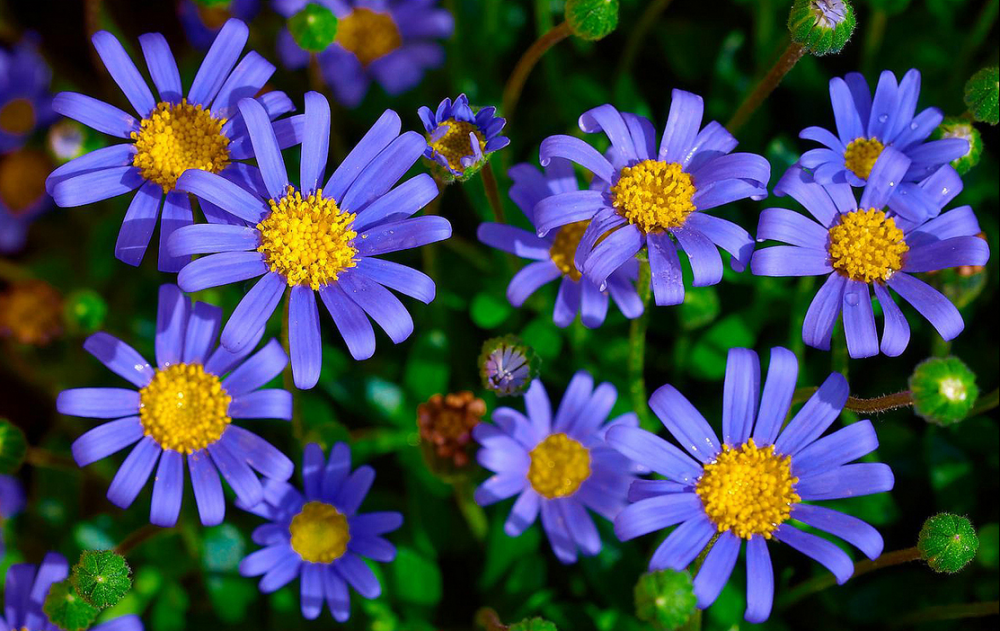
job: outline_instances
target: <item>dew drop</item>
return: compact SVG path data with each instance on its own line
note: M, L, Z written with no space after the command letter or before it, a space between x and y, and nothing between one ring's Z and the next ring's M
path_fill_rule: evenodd
M887 121L888 117L888 115L887 114L883 114L878 117L879 122L884 123Z
M846 293L844 299L845 303L851 306L857 306L859 302L859 297L858 293L854 291L851 291Z
M913 121L910 125L910 129L912 130L916 130L918 128L918 124L914 122Z
M943 187L941 191L942 196L943 195L946 195L949 191L950 190L946 187Z

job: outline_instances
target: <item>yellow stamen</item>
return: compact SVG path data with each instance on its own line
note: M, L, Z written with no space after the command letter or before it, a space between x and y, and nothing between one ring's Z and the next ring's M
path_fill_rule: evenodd
M903 231L896 226L893 218L887 218L884 212L875 209L853 211L840 216L840 222L829 230L829 253L832 266L842 275L854 280L870 283L876 280L886 281L903 266L903 257L909 248L905 241Z
M231 421L228 412L231 397L222 386L219 377L206 372L200 364L187 364L179 363L157 371L151 382L140 391L141 408L140 419L146 435L150 436L163 448L187 454L200 450L217 441Z
M353 241L357 234L352 228L355 215L340 210L333 198L324 198L321 189L305 198L291 186L283 198L269 201L271 213L256 226L262 236L259 248L271 270L282 275L290 286L308 285L316 291L322 286L337 280L339 273L356 265Z
M29 99L23 98L14 98L0 108L0 129L6 133L19 135L28 133L33 129L36 122L36 117L33 104Z
M221 131L227 119L216 119L200 105L191 105L185 100L178 104L160 102L148 118L142 120L140 131L131 133L137 152L132 163L140 169L144 178L161 185L165 193L174 189L177 180L187 169L198 169L218 173L229 164L229 139Z
M451 119L440 124L447 127L447 131L437 140L431 141L429 134L428 141L432 150L445 157L451 169L462 172L467 168L461 164L461 159L474 154L470 138L470 133L474 134L479 143L480 151L485 153L486 140L475 124Z
M289 527L292 548L305 562L329 564L344 555L350 540L348 519L332 505L317 501L305 503L300 513L294 516Z
M769 539L776 528L789 517L792 506L801 501L794 488L799 479L791 476L791 457L775 455L773 444L760 450L750 438L746 443L736 447L725 445L715 461L704 467L704 472L696 484L696 493L701 497L705 511L720 532L727 530L742 538L748 539L755 534Z
M528 478L534 490L547 499L566 497L575 493L583 482L591 476L591 459L589 451L580 443L563 433L549 435L530 452L530 463Z
M562 226L557 233L550 251L550 257L552 261L563 274L568 276L575 281L579 281L583 274L575 267L574 259L577 248L590 222L589 219Z
M871 138L858 138L849 143L844 154L846 168L850 170L859 178L867 180L876 161L884 149L884 145L875 138Z
M347 50L355 54L363 66L367 66L374 61L399 48L402 44L402 37L391 15L364 8L358 8L339 20L335 41Z
M690 213L697 210L691 200L696 190L690 175L682 171L681 165L677 163L668 163L656 160L645 160L633 166L621 169L618 181L611 189L613 205L628 221L647 233L681 227Z
M0 202L11 214L16 215L28 209L39 201L45 193L45 181L52 168L51 162L45 154L37 150L24 148L0 158Z

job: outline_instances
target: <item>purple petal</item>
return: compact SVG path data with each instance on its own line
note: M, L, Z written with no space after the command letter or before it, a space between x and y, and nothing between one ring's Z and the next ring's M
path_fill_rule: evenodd
M884 545L883 539L876 529L859 519L825 507L806 504L798 504L792 508L792 518L829 533L850 543L863 552L869 559L876 559L882 552Z
M240 352L264 326L276 308L287 287L287 281L277 273L271 272L262 277L243 298L234 310L221 335L221 343L232 352Z
M817 440L797 454L792 463L794 475L800 478L830 470L853 461L875 450L878 446L878 440L870 421L864 420L852 424Z
M405 219L399 221L377 225L360 234L354 241L358 256L366 257L420 247L432 243L444 240L451 236L453 230L448 220L442 217L430 215Z
M397 114L391 110L386 110L371 128L342 162L327 182L324 188L326 195L337 200L342 200L348 189L369 164L399 135L401 123Z
M148 479L161 453L162 449L151 436L145 436L125 459L112 481L107 493L107 498L114 504L124 509L129 507L135 499Z
M133 191L143 185L145 181L136 167L128 166L122 166L86 172L67 179L62 180L55 184L51 194L56 204L61 207L76 207L111 198Z
M344 274L338 282L339 286L349 298L365 311L389 336L396 345L407 339L413 330L413 321L405 307L393 294L383 287L360 274Z
M824 249L817 249L793 246L775 246L755 251L751 263L751 270L754 275L779 277L786 276L816 276L830 273L834 270L829 261L829 253Z
M703 514L681 523L658 547L650 559L649 566L649 571L657 571L667 569L682 571L699 555L712 538L718 532L717 527Z
M911 163L910 159L904 154L890 147L886 147L879 156L874 165L869 176L860 201L859 206L866 209L870 208L881 209L885 207L890 197L902 181Z
M516 500L504 525L504 532L510 537L518 537L530 526L534 523L539 513L541 498L532 488L525 488Z
M840 314L846 282L846 278L836 273L831 273L812 301L805 316L802 329L803 341L809 346L822 350L829 350L832 334L836 320Z
M338 205L343 211L356 212L362 210L370 203L388 191L409 169L423 153L427 146L426 139L416 132L408 131L396 138L369 163L349 187Z
M869 289L867 284L861 281L848 280L845 288L843 310L843 320L848 349L850 357L857 358L870 357L878 354L879 344Z
M237 65L221 87L217 96L212 100L211 109L211 115L217 119L232 118L239 115L238 103L245 98L253 98L275 72L275 66L265 59L255 51L250 51Z
M757 240L773 240L813 250L822 250L826 248L829 237L829 232L817 223L808 219L800 213L780 208L770 208L762 211L759 221L757 232Z
M760 391L760 366L758 357L754 351L741 348L732 348L728 354L724 385L722 426L724 443L731 445L742 445L750 436L757 410Z
M587 278L603 289L606 285L607 278L629 260L635 256L643 244L643 235L635 225L628 225L617 230L597 245L587 260L583 271Z
M696 229L688 227L673 229L672 233L680 246L687 254L693 273L693 286L702 287L714 285L721 281L723 272L722 260L717 248L709 238Z
M907 346L910 338L910 330L908 322L884 285L876 282L873 286L883 313L884 321L884 329L880 348L882 353L891 357L900 356Z
M567 224L590 219L602 209L608 207L604 193L590 190L561 193L544 198L537 203L533 210L535 227L539 235L544 235L551 230Z
M627 541L640 536L663 529L703 514L702 502L699 496L694 493L672 493L638 501L625 508L616 518L614 523L616 536L622 541Z
M247 280L270 273L269 268L258 251L248 252L224 252L199 258L186 265L178 276L178 284L184 291L195 292L209 288ZM201 230L209 227L201 224L187 229L192 231L196 229Z
M219 175L196 169L189 169L178 178L175 190L187 192L218 207L247 222L256 225L271 212L268 204L247 190Z
M756 535L748 539L746 549L747 577L747 606L745 612L745 619L754 624L763 622L769 617L773 603L774 587L774 578L772 565L765 537Z
M924 282L908 274L900 272L890 278L888 285L930 322L945 341L953 339L964 329L964 322L957 308L942 294Z
M610 162L599 152L581 139L564 135L555 135L547 138L541 143L540 152L540 162L543 167L548 165L553 158L563 158L576 163L588 170L596 177L610 184L613 180L615 171Z
M183 89L180 76L175 59L164 36L159 33L145 33L138 38L150 75L162 101L177 103L181 101Z
M208 445L207 450L219 472L233 490L239 502L246 506L254 506L263 499L263 489L259 480L245 460L231 451L222 439Z
M52 99L52 109L56 112L103 133L117 137L128 139L133 131L139 131L138 121L133 117L120 109L91 97L81 94L70 92L61 92Z
M798 363L795 354L784 348L774 346L771 350L767 376L760 402L760 406L753 437L756 443L761 446L773 444L790 409L798 374Z
M787 425L775 442L777 453L794 455L817 439L841 413L849 395L849 390L847 382L843 375L835 372L830 374L824 382L802 407Z
M148 245L159 215L163 194L161 186L155 182L149 181L140 188L131 201L120 230L115 248L115 256L121 261L136 267L141 261Z
M339 559L334 568L346 582L350 584L359 594L368 599L378 598L381 593L380 584L370 568L355 555L348 553Z
M485 244L523 258L539 260L549 260L550 243L525 230L503 224L484 222L477 228L477 238Z
M118 418L138 414L140 403L140 394L134 390L115 388L78 388L64 390L57 395L56 407L60 414L89 418Z
M309 389L315 386L319 379L322 362L322 345L320 333L319 315L314 292L311 287L304 285L293 286L290 293L288 317L289 339L289 351L295 387L301 389Z
M697 409L672 385L667 384L657 389L649 399L649 406L670 433L693 456L703 463L711 462L722 449L714 431Z
M85 467L117 452L139 441L144 436L144 430L137 415L108 422L89 430L74 441L71 448L74 459L80 467Z
M346 294L338 285L328 285L320 288L320 296L333 319L353 358L357 360L369 359L373 355L375 348L375 337L373 329L364 311L353 301Z
M145 81L117 38L107 31L98 31L92 38L92 42L103 63L114 80L141 118L145 118L156 106L156 102Z
M330 133L330 107L325 97L317 92L307 92L305 96L305 130L302 144L300 166L300 189L306 193L311 193L322 186L328 154ZM323 605L320 600L319 606Z
M158 368L163 369L171 365L179 363L183 361L184 338L188 323L191 306L190 300L184 296L176 285L164 284L159 287L155 343L155 352Z
M704 107L703 99L699 96L692 93L677 89L673 89L671 95L671 103L667 121L659 148L658 157L659 161L674 162L680 162L689 152L698 134L703 115Z
M132 347L118 339L104 332L98 332L88 337L82 347L114 373L124 378L137 387L142 388L149 384L155 373L149 363L136 351Z
M833 573L838 583L843 584L853 575L854 566L847 554L834 544L815 535L803 532L786 523L779 526L774 534L774 538L788 545L823 565Z
M868 495L890 491L894 485L894 476L889 466L882 463L856 463L844 465L835 469L802 478L796 485L796 492L805 500L829 500Z
M358 261L356 267L357 272L364 275L379 284L416 299L426 304L432 302L435 296L435 286L433 280L424 273L397 263L375 258L365 258Z
M237 19L229 19L223 26L202 62L189 91L188 100L194 104L200 104L207 107L214 99L236 62L249 36L249 29L243 22Z
M222 385L231 396L238 397L260 388L283 371L288 362L288 358L281 345L277 340L272 339L259 351L234 370L222 381Z
M628 458L674 481L689 483L699 478L702 472L701 467L678 449L652 433L641 429L622 426L616 426L608 431L606 440L608 444Z
M423 208L438 195L438 186L430 175L423 173L408 180L376 199L357 215L353 225L353 229L360 232L379 224L404 220Z
M204 526L211 526L221 524L225 515L225 499L218 471L206 450L201 450L188 455L188 464L193 490L201 521Z
M267 389L250 392L234 397L229 407L228 413L232 418L241 419L252 419L271 418L285 420L291 420L292 412L292 394L286 390L274 389Z
M578 122L580 129L587 133L595 133L603 131L611 143L611 150L617 153L622 164L637 160L636 150L632 137L620 112L613 105L605 104L584 112L579 118Z
M707 555L693 582L694 594L697 598L697 606L702 609L706 608L714 602L730 577L735 565L741 546L741 539L733 535L729 530L721 534Z
M839 138L841 142L845 146L857 138L864 136L866 120L862 120L847 82L843 78L836 77L830 80L829 87L830 97Z
M289 185L288 178L284 163L273 128L267 114L259 103L252 99L243 99L239 104L239 108L246 123L256 158L268 192L272 199L279 199L284 196Z
M600 536L592 519L581 504L570 499L565 499L559 503L569 534L584 555L595 556L600 552L602 546Z
M181 453L168 449L163 452L154 481L151 504L150 520L152 524L164 527L171 527L176 524L179 514L183 497L184 483L183 467L184 463L184 457Z
M667 234L654 233L647 236L648 259L650 268L652 291L654 296L655 304L659 306L670 306L680 304L684 301L684 292L683 275L675 245Z
M236 425L229 425L225 431L221 440L232 454L239 454L246 462L252 468L268 479L281 481L288 480L294 472L294 465L288 457L275 447L259 436Z

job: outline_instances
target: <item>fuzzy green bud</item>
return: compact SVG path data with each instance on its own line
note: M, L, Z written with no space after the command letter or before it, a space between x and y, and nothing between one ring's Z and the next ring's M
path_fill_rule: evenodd
M958 572L974 559L979 547L979 541L974 527L966 517L945 513L941 513L927 519L920 532L917 546L922 559L936 572L952 574Z
M565 4L565 20L574 35L584 40L593 41L602 39L614 31L617 27L619 14L619 0L567 0Z
M914 410L918 416L930 422L942 425L951 425L964 419L975 404L979 394L975 375L964 362L954 356L945 358L930 358L920 363L915 369L909 380L909 387L912 393Z
M83 552L78 563L73 567L70 579L78 595L90 604L100 609L105 609L116 605L131 589L131 570L124 557L112 551L100 551L93 550Z
M324 51L332 44L336 37L338 28L338 18L327 8L319 4L309 3L303 9L288 19L288 29L294 40L302 49L315 53Z
M964 98L965 104L975 120L993 125L998 125L998 83L998 66L983 68L973 75L966 84Z
M513 624L508 627L508 631L557 631L557 628L555 624L542 618L537 617L529 619L525 619L520 622Z
M789 16L788 25L792 41L804 47L809 53L819 56L839 52L849 40L856 26L854 10L848 0L795 0Z
M965 139L969 144L969 149L966 154L954 160L950 164L960 175L964 175L978 164L983 150L981 135L974 125L966 119L958 117L948 117L936 128L932 135L933 140L953 138Z
M690 573L686 571L663 570L642 575L636 584L634 590L635 609L637 618L650 624L659 631L670 631L679 628L687 622L696 609L697 599L693 592L693 583Z
M488 339L483 345L478 363L484 388L502 397L519 395L523 394L538 375L541 361L532 348L522 342L516 335L506 335L506 336Z
M52 585L44 601L43 610L50 621L64 631L83 631L89 628L99 613L99 609L88 603L76 593L69 579Z
M0 473L7 474L14 473L22 464L27 452L27 442L23 431L6 419L0 419Z
M68 330L73 333L86 335L99 330L103 325L108 309L107 304L98 292L88 289L80 289L69 294L65 299L63 316Z

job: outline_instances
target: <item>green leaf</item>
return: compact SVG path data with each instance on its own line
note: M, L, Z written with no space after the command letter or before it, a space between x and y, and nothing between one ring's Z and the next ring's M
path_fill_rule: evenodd
M688 359L688 366L693 374L708 380L719 380L725 376L726 363L729 349L736 347L753 348L754 336L741 317L737 314L733 314L719 321L710 328L706 332L695 344Z
M450 374L450 368L448 362L449 346L447 337L443 331L435 329L419 336L416 340L409 354L404 373L404 383L407 389L417 400L424 400L435 394L447 391Z
M218 618L225 623L234 625L242 622L246 619L248 607L259 598L259 592L253 581L235 576L208 576L205 583L209 599Z
M502 324L510 314L512 309L506 299L488 292L480 292L474 297L470 306L471 317L478 326L485 329L492 329Z
M90 604L99 609L104 609L115 606L131 589L131 569L124 557L110 550L105 551L89 550L83 552L78 563L72 567L71 581L78 594Z
M435 562L423 557L413 549L400 547L395 560L391 565L395 588L394 592L400 601L418 605L434 606L442 599L442 580L439 568Z
M77 594L70 580L66 580L52 585L44 602L43 611L52 623L65 631L82 631L89 628L100 611Z

